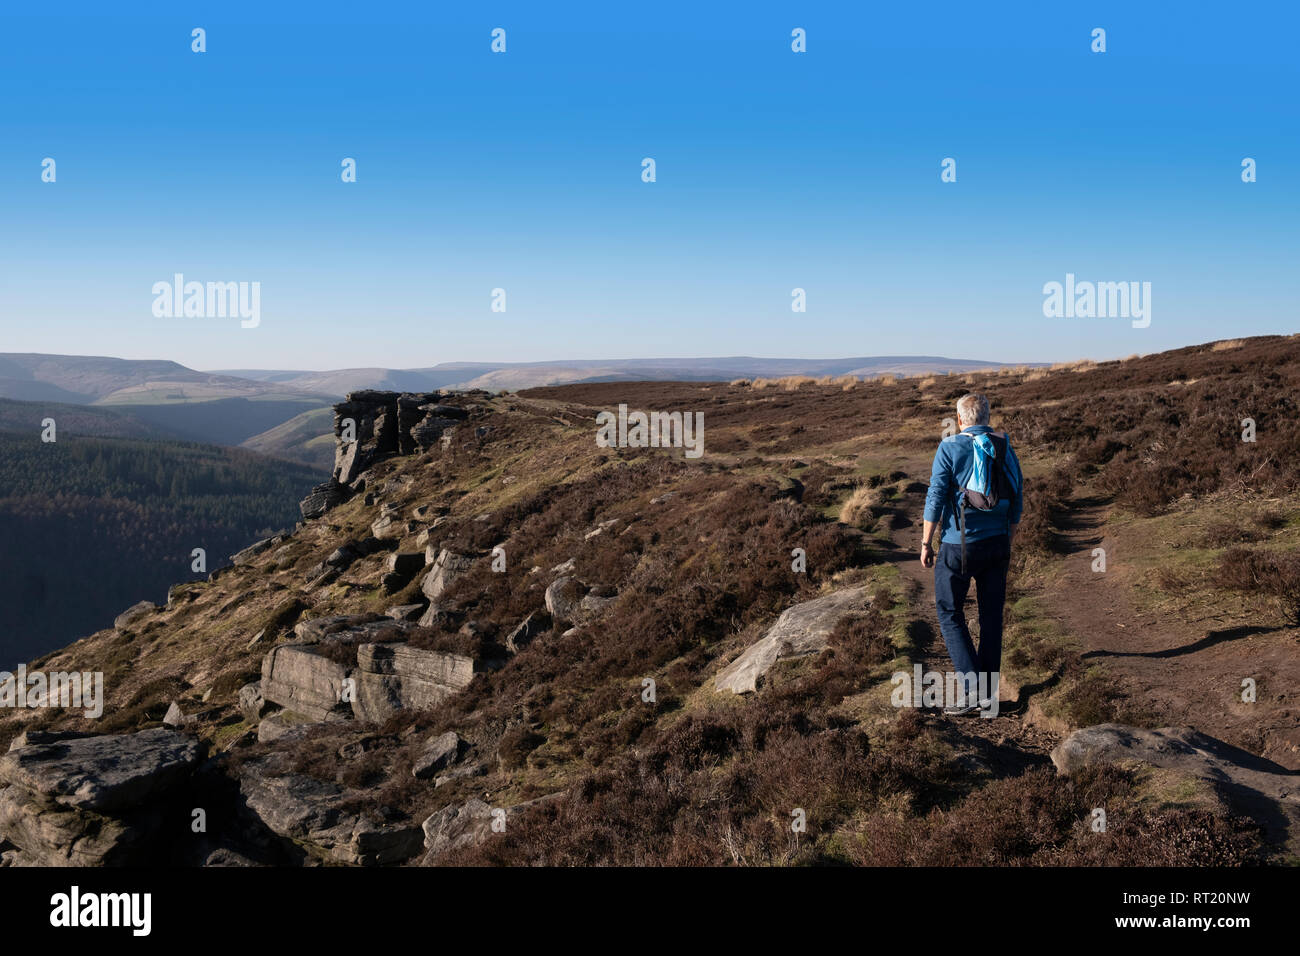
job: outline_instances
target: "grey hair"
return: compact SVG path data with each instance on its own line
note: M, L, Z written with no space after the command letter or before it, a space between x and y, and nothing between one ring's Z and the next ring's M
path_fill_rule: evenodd
M957 401L957 410L959 419L968 425L988 425L990 417L990 407L987 397L978 393L969 393Z

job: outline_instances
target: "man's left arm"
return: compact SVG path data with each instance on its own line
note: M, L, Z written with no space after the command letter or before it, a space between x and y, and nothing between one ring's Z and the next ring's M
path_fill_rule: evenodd
M1007 451L1007 467L1011 469L1014 480L1015 494L1010 504L1008 515L1008 524L1009 543L1013 543L1023 513L1023 494L1024 478L1018 459L1008 438L1006 443Z

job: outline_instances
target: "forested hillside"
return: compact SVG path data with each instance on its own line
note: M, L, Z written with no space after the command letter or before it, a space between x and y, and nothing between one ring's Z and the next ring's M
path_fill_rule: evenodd
M295 502L319 477L308 468L243 451L180 442L80 437L61 432L55 443L41 443L38 431L0 432L0 587L0 605L6 610L0 637L0 670L112 624L113 617L135 602L145 599L162 602L171 584L207 576L191 571L193 549L204 548L208 571L227 563L228 556L268 531L291 526L298 516Z

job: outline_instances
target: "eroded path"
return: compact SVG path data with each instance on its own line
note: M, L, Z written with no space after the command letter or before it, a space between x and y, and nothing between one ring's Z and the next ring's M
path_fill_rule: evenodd
M1152 726L1188 726L1294 769L1300 769L1300 738L1292 695L1300 683L1300 650L1295 639L1271 623L1225 626L1223 618L1166 615L1143 607L1135 597L1142 584L1140 573L1125 555L1134 542L1109 531L1110 501L1084 492L1068 503L1068 508L1058 519L1061 574L1041 595L1044 609L1063 630L1081 643L1084 663L1102 665L1128 708ZM1241 702L1242 679L1254 678L1260 685L1260 700L1253 705ZM1105 571L1093 570L1098 547L1105 552Z

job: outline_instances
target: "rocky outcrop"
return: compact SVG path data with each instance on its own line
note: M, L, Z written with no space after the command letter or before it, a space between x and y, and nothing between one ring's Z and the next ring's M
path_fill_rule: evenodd
M1286 843L1293 853L1300 845L1300 774L1190 728L1167 728L1148 730L1111 723L1076 730L1060 742L1050 754L1059 774L1068 776L1085 767L1103 764L1142 765L1173 771L1206 785L1223 799L1229 807L1260 822L1271 840Z
M109 813L142 803L186 774L197 761L199 752L197 742L172 730L154 729L133 734L58 738L13 749L0 758L0 783L21 787L63 806Z
M162 816L158 808L169 792L190 776L200 757L198 743L169 729L155 729L127 735L33 734L17 739L0 761L0 840L20 849L19 862L40 865L100 866L147 862L157 850L153 840Z
M788 608L768 631L715 678L715 689L741 694L754 692L760 679L780 660L792 659L818 653L826 648L829 636L841 619L853 613L866 610L870 603L867 586L841 590Z
M382 809L376 809L373 816L357 808L367 802L365 794L297 773L284 773L279 761L274 756L242 764L239 785L247 810L274 833L334 862L365 866L400 863L418 854L424 843L422 829L414 824L382 819Z
M294 628L299 642L276 646L265 656L259 690L263 698L311 721L338 719L384 720L398 709L430 709L469 684L477 672L497 666L495 661L478 661L466 655L408 647L404 641L419 626L409 621L369 614L344 615L300 621ZM348 655L332 654L330 646L340 642L356 644L356 667L339 662ZM348 686L354 687L355 695L344 695Z
M363 390L348 394L343 402L335 406L335 434L338 439L333 476L341 484L351 484L374 463L394 455L406 455L431 447L448 427L467 417L465 409L444 403L441 393L402 393L372 390ZM352 422L350 433L355 440L345 442L345 422Z
M262 693L266 699L313 720L324 720L334 717L346 717L351 709L343 698L348 671L343 664L321 653L317 645L290 644L273 647L263 660L261 685Z
M356 696L352 709L355 716L360 720L383 721L400 709L430 709L466 687L486 665L466 655L414 648L401 643L361 644L357 653Z
M403 393L375 390L360 390L348 394L344 401L334 406L335 460L330 480L316 487L299 505L304 518L317 518L347 499L364 484L363 477L374 464L396 455L409 455L433 447L460 422L469 417L467 409L447 402L443 393ZM393 535L403 525L391 515L382 530Z

